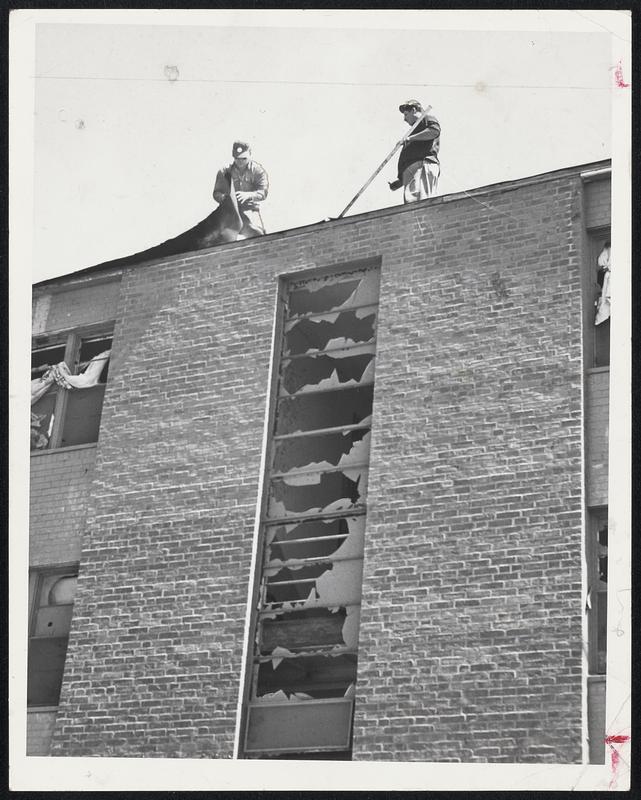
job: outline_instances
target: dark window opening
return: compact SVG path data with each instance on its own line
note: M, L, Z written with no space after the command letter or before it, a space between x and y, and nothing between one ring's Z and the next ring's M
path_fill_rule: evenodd
M589 666L590 672L594 674L605 674L607 661L607 592L608 570L608 531L607 510L594 512L590 515L589 538L587 551L589 564L588 574L588 598Z
M27 701L29 707L58 705L61 689L77 581L77 572L69 570L38 571L32 578L34 584L29 641L28 660Z
M610 362L610 294L611 252L610 231L605 230L590 236L590 248L591 272L593 283L593 298L594 308L592 326L594 330L593 339L593 367L609 366Z
M333 276L291 282L283 306L283 334L279 350L278 385L268 462L266 506L263 510L263 550L245 728L243 757L349 759L357 663L367 485L371 431L379 271L366 269Z

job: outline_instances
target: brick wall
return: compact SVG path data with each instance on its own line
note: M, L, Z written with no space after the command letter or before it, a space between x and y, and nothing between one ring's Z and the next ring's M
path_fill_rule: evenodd
M577 177L562 175L545 182L447 202L438 201L219 248L192 258L130 269L123 278L120 331L114 349L83 548L80 579L53 753L60 755L231 757L235 730L277 275L381 255L382 287L354 749L354 759L576 761L581 757L581 365L579 268L574 242L580 225Z
M84 527L96 452L96 447L92 445L48 452L44 451L31 457L30 503L30 554L29 559L31 567L54 565L79 560L82 536Z
M611 215L611 182L608 176L602 179L591 181L585 184L585 213L586 219L585 224L586 228L593 228L610 225Z
M37 335L50 331L72 328L97 322L114 319L120 287L118 280L105 283L96 283L79 287L70 287L66 290L53 292L44 287L36 287L33 294L33 334Z
M354 740L356 757L400 760L569 762L581 759L581 408L580 269L576 243L580 234L575 190L570 184L534 185L490 200L495 213L471 200L415 212L428 228L414 249L386 264L381 296L364 590L360 648L369 655L360 667Z
M49 755L50 743L56 717L56 710L50 710L48 711L29 711L27 715L27 741L26 756L45 756Z
M586 414L587 462L586 476L587 492L587 506L608 505L608 482L609 384L609 368L602 368L588 372L586 379Z

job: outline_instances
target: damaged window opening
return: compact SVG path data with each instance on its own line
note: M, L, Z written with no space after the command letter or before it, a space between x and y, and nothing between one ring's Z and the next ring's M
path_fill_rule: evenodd
M68 335L63 342L42 345L32 351L31 375L31 450L35 451L73 446L97 441L111 350L111 337L104 334L84 337L75 332Z
M262 551L253 642L253 653L242 757L314 757L320 754L343 759L350 748L356 676L368 470L371 432L379 274L375 267L319 278L290 281L282 307L283 323L278 362L278 380L266 479L267 493L262 521Z
M608 569L608 526L607 509L591 511L590 517L588 549L589 569L589 580L587 605L588 617L589 645L589 669L592 674L605 674L607 658L607 591Z
M594 302L593 367L610 366L610 321L611 313L610 284L612 264L611 259L610 229L603 229L598 232L593 232L590 236L590 252L593 265L594 289Z
M62 570L44 570L32 573L30 577L31 613L31 621L29 637L27 699L28 706L57 706L61 688L77 581L77 568Z

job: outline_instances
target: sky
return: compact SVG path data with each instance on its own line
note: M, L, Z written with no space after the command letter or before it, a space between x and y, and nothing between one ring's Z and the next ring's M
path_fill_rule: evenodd
M33 225L31 259L33 281L60 275L150 247L193 226L216 207L211 194L217 170L231 161L231 144L236 138L250 141L254 157L269 173L270 192L261 209L268 232L290 229L338 216L407 130L397 105L410 98L431 105L442 126L440 195L611 157L612 145L610 112L617 39L606 30L621 19L621 12L483 12L402 11L394 12L167 11L69 12L40 12L33 29L32 92L32 136L25 127L24 147L32 146ZM387 182L395 178L395 156L349 211L349 215L402 203L402 192L391 193Z

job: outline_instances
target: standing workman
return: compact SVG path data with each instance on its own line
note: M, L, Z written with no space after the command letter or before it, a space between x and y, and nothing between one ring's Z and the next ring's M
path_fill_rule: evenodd
M243 225L239 235L249 238L265 235L265 230L260 211L260 204L266 197L268 193L268 177L266 171L259 163L252 160L250 147L248 143L243 141L234 141L232 149L233 163L218 171L213 192L213 198L220 204L230 193L233 183L233 188L238 205L238 209Z
M438 120L428 111L413 132L401 140L403 144L398 163L398 179L388 184L393 191L404 186L404 203L410 203L425 199L436 194L440 168L438 156L441 130ZM421 103L415 100L409 100L398 106L405 122L411 127L420 119L424 111Z

